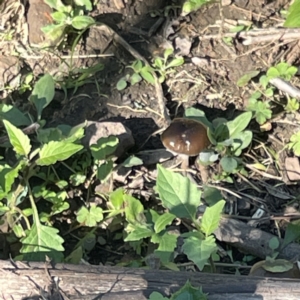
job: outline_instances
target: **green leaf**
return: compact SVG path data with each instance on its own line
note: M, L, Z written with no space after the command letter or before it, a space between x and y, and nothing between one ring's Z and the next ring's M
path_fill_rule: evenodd
M268 88L267 90L266 88L265 95L267 97L272 98L274 94L273 88Z
M55 92L55 84L54 80L50 74L46 74L40 78L36 83L29 99L35 106L37 110L39 120L41 117L42 111L45 107L49 105L52 100L53 100Z
M140 71L140 74L143 78L145 80L149 83L153 85L155 84L155 82L154 78L152 74L148 69L149 68L145 67Z
M61 9L65 7L65 6L62 2L61 0L44 0L45 3L52 8L56 10L61 11Z
M164 214L159 216L155 223L154 228L155 232L158 233L159 233L166 228L167 225L171 224L174 219L176 216L172 214L168 213L166 213Z
M67 17L66 13L58 11L57 11L53 13L52 12L51 16L55 22L60 23L62 23L66 21L68 16Z
M187 255L188 259L194 262L200 270L201 271L204 267L208 260L212 254L213 253L217 251L217 247L214 236L212 235L209 236L204 240L195 234L196 235L188 237L184 241L184 243L182 248L184 253Z
M1 200L8 195L7 194L11 191L11 188L15 180L18 176L18 174L24 163L20 162L19 163L15 168L11 168L9 165L5 164L4 165L0 165L0 200ZM19 203L15 204L18 205L18 204Z
M278 249L280 245L279 239L278 238L274 236L275 237L272 237L269 241L269 248L273 250Z
M212 206L217 203L221 200L223 199L223 197L219 189L216 188L211 186L203 186L203 190L202 197L209 206Z
M180 290L173 294L171 299L174 300L207 300L209 299L205 296L207 295L203 293L201 287L199 288L194 288L188 280L186 283Z
M135 61L134 61L131 67L134 71L135 73L139 73L143 67L143 64L141 60L137 60Z
M221 200L217 202L217 203L210 207L207 207L205 211L201 220L201 231L207 236L211 235L218 227L222 212L226 202L223 200Z
M234 119L234 120L227 122L227 126L229 130L229 136L231 137L244 130L248 125L252 117L252 116L251 112L247 112L243 113Z
M92 10L92 4L90 0L74 0L74 1L77 6L81 6L85 8L85 10L90 11Z
M180 218L188 218L194 220L196 214L197 208L201 202L201 192L196 185L187 178L168 170L164 168L160 165L157 166L158 171L157 182L156 188L159 194L161 200L164 207L170 210L170 212Z
M277 78L275 77L280 77L280 74L277 68L273 67L270 67L267 72L267 75L268 79Z
M164 68L163 67L163 62L161 58L160 57L156 57L158 58L155 58L154 62L154 66L160 69Z
M176 67L180 66L184 64L184 59L183 57L180 57L176 58L172 59L172 60L166 67L166 69L173 68L171 67Z
M238 162L237 161L234 157L224 156L220 161L220 163L224 171L228 173L231 173L236 170L238 166Z
M127 236L124 240L125 242L134 241L138 241L145 238L150 237L153 233L152 229L145 225L135 225L133 228L133 229Z
M127 168L131 168L131 167L143 165L143 160L133 155L132 155L126 159L122 164L122 166L126 167Z
M104 162L99 166L97 168L97 178L101 181L103 182L107 180L108 177L111 173L113 169L113 161L111 160Z
M84 29L88 27L93 24L95 24L95 20L92 17L88 16L77 16L73 18L71 24L75 29L80 30Z
M269 103L267 102L258 101L254 99L249 99L248 103L247 110L255 112L254 113L254 117L255 115L256 121L260 124L262 124L272 117L272 111L271 111Z
M212 129L212 123L208 121L204 112L204 111L197 109L193 107L190 107L186 109L184 113L184 117L186 118L195 120L203 124L209 128Z
M169 300L169 298L165 297L161 294L157 292L152 292L150 295L149 299L147 300Z
M285 22L283 26L292 28L293 27L300 27L300 2L299 0L295 0L290 6L288 10L288 14Z
M145 224L146 220L144 214L144 208L140 201L129 195L126 194L122 197L124 197L125 207L125 215L127 222L128 222L135 225L142 224L142 225Z
M2 120L8 135L11 145L12 145L15 152L20 155L28 156L28 153L29 155L31 149L30 140L27 135L26 135L19 129L6 120Z
M113 136L108 136L110 137L103 137L98 140L97 143L90 146L91 152L94 159L99 160L105 160L114 153L118 146L119 141L117 137Z
M39 153L39 159L37 159L36 164L42 166L46 166L54 164L58 161L63 161L67 159L82 149L84 147L81 145L79 145L62 141L56 142L57 141L52 141L43 146Z
M291 136L290 141L287 146L288 146L288 148L293 150L293 151L296 156L300 156L300 131L299 131Z
M265 75L264 75L260 77L259 81L263 88L266 89L267 85L268 85L269 81L268 77ZM258 99L260 97L259 95Z
M237 82L237 86L239 87L243 87L247 85L251 79L256 77L260 72L258 71L253 71L249 72L242 76Z
M300 104L299 106L299 101L297 99L293 98L289 98L286 107L285 105L285 110L288 112L294 112L298 110L299 110Z
M123 188L119 188L115 190L109 195L109 201L108 203L110 207L111 205L114 209L118 210L121 209L124 201L123 194L124 196L124 192Z
M169 48L165 50L164 53L164 60L166 61L171 54L173 54L174 51L173 48Z
M70 181L73 186L78 186L82 184L86 181L86 175L79 173L75 173L77 174L72 174L69 178Z
M155 256L159 257L162 263L166 264L172 260L174 255L174 250L177 244L177 237L175 234L171 234L167 232L164 235L160 236L159 237L158 243L159 245L157 249L155 251ZM150 240L154 243L155 243L153 239Z
M30 230L25 231L27 235L25 238L21 239L22 245L20 252L23 253L23 259L27 261L46 261L46 256L57 262L61 261L62 257L63 257L61 252L65 250L62 245L64 241L58 234L59 231L55 228L50 227L39 224L40 225L33 224Z
M140 82L142 79L142 78L138 73L134 73L131 77L130 80L130 84L133 85Z
M30 125L31 122L30 122L29 118L24 115L19 109L14 106L5 104L0 104L0 120L6 120L8 121L16 127L26 125Z
M95 206L91 206L89 210L84 206L80 208L81 209L77 212L77 216L76 218L78 222L85 225L85 226L92 227L96 226L98 222L102 221L103 219L103 212L102 208Z
M117 90L122 91L120 90L124 90L127 86L127 81L123 78L121 78L117 83L117 87L116 85Z
M300 225L298 224L288 223L285 233L285 235L283 243L281 246L282 249L289 244L293 242L298 240L300 237Z

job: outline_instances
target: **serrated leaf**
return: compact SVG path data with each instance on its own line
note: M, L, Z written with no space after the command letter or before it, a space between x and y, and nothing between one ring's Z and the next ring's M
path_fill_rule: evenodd
M89 210L84 206L80 208L81 209L77 212L77 216L76 218L78 222L85 225L85 226L92 227L96 226L98 222L102 221L103 219L103 212L102 208L95 206L91 206Z
M157 166L158 172L156 188L159 194L161 200L164 207L169 209L171 213L175 215L180 218L188 218L194 220L196 214L197 208L201 202L201 192L196 185L187 178L168 170L164 168L160 165Z
M298 131L298 132L292 135L290 139L290 141L287 146L288 146L289 149L292 149L295 155L300 156L300 131Z
M157 220L155 222L154 229L156 233L159 233L166 228L167 225L171 224L174 219L176 216L172 214L168 213L166 213L164 214L159 216Z
M121 188L119 188L115 190L109 195L109 205L110 203L112 207L117 210L121 209L124 201L123 194L124 196L124 190Z
M73 18L71 24L75 29L80 30L84 29L88 27L93 24L95 24L95 20L92 17L88 16L77 16Z
M31 149L30 140L27 135L26 135L19 129L6 120L2 120L9 137L9 140L15 152L20 155L28 156L28 153L29 155Z
M267 75L268 79L277 78L275 77L280 77L280 74L277 68L273 67L270 67L267 72Z
M62 251L64 251L64 247L62 245L64 241L58 234L59 231L55 228L50 227L39 224L38 226L34 223L30 230L26 231L27 236L21 240L22 244L22 247L20 251L23 255L23 259L27 261L45 261L47 256L55 261L59 261L63 258Z
M55 92L55 83L53 78L50 74L46 74L40 78L36 83L30 96L29 99L35 106L37 110L38 115L38 119L42 118L41 117L42 111L45 107L49 105L52 100L53 100Z
M58 141L52 141L43 146L39 153L39 159L37 159L36 164L42 166L46 166L54 164L58 161L63 161L67 159L76 153L80 151L83 147L82 145L75 144L62 141L56 142Z
M176 247L177 243L177 237L175 234L171 234L167 232L164 235L160 236L159 237L158 243L159 245L157 249L155 251L155 256L159 257L161 262L165 264L166 263L170 262L173 256L175 247ZM152 239L150 240L154 243L155 243Z
M77 6L82 6L86 9L84 10L91 11L92 9L92 4L90 0L74 0Z
M252 116L251 112L244 112L233 120L226 123L229 130L229 133L230 137L233 136L238 133L243 131L248 125L252 117Z
M223 200L221 200L217 202L217 203L210 207L207 207L205 211L201 220L201 230L207 237L211 234L218 228L221 215L222 212L226 202Z
M193 261L201 271L204 267L208 260L212 254L214 252L217 250L217 246L215 240L215 238L211 235L207 237L207 238L203 240L196 236L191 236L185 239L184 241L183 248L182 246L183 251L187 256L189 260Z

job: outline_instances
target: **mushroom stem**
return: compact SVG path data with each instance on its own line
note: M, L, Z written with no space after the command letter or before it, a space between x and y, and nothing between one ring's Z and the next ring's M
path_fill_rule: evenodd
M187 170L189 166L189 157L188 155L180 154L178 156L181 160L181 169L184 171L182 171L184 176L188 175L187 174Z

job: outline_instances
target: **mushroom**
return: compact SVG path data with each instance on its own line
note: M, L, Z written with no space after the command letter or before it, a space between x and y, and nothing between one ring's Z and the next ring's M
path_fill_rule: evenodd
M182 160L181 166L184 171L188 168L188 164L189 156L196 156L202 151L210 145L210 142L207 135L207 127L200 122L192 119L182 118L175 118L161 136L161 140L166 149L176 155L180 156Z

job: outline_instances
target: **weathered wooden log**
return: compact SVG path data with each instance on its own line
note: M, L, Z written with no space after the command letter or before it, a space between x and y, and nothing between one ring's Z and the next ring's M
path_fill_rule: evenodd
M167 296L181 288L188 280L196 287L202 287L204 292L209 294L207 299L212 300L226 299L235 300L261 299L268 300L292 300L300 299L300 280L240 276L186 272L181 272L157 270L146 270L142 269L79 265L58 264L53 267L44 263L28 263L4 261L0 261L0 299L12 299L16 300L37 299L42 295L46 299L68 299L72 300L76 299L129 300L146 300L153 291L157 291Z

